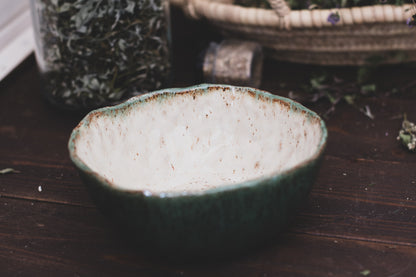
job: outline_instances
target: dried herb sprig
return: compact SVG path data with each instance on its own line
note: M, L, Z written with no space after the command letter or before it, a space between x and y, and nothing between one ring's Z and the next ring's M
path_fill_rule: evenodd
M401 129L397 138L397 140L401 142L403 146L405 146L408 150L412 152L416 152L416 125L412 122L408 121L407 118L406 114L404 114L404 118L403 120Z
M368 104L362 107L356 103L360 97L370 95L376 91L376 85L372 83L366 84L361 84L357 81L348 81L335 76L324 71L323 73L311 77L308 85L304 86L303 90L307 91L308 95L299 95L292 92L288 93L290 98L303 102L316 102L322 99L325 99L329 101L331 105L329 109L323 114L323 117L328 118L335 110L337 105L343 101L355 108L371 119L375 119Z
M366 269L362 271L361 270L360 275L365 276L369 276L371 273L372 272L368 269Z
M0 175L3 175L11 173L19 173L21 172L12 168L3 168L5 169L0 169Z
M37 54L40 68L44 75L47 88L47 95L53 103L75 109L82 109L100 106L116 101L138 92L144 92L161 87L162 83L169 77L170 67L168 23L165 0L36 0L34 6L37 30L40 35Z

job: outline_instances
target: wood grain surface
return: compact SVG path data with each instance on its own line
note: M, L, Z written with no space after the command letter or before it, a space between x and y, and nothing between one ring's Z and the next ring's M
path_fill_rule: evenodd
M371 120L347 104L341 104L326 122L329 132L328 145L318 178L308 199L286 231L276 235L279 239L268 247L222 261L211 261L172 263L164 259L150 258L123 239L96 209L68 156L67 141L71 132L83 115L63 113L46 104L41 96L42 86L33 55L0 84L0 169L11 167L20 172L0 175L0 276L265 276L363 276L370 271L370 276L416 276L416 154L406 152L396 140L403 112L416 121L416 95L410 91L389 97L381 95L364 99L362 104L369 105L376 119ZM188 21L179 11L174 12L174 57L175 67L174 86L187 86L201 82L195 66L199 52L207 42L218 38L207 26ZM315 67L266 61L262 88L278 94L285 95L305 80L304 75ZM415 70L404 67L391 67L383 70L386 85L413 79ZM329 107L326 101L307 106L322 113ZM351 69L342 67L338 72L348 75ZM279 88L282 81L288 84L284 89Z

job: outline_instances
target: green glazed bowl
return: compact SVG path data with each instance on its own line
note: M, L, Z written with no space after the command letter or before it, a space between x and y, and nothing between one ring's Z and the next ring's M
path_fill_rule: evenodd
M122 231L126 233L129 241L136 243L143 249L160 255L189 256L193 257L231 254L256 247L277 238L279 231L286 226L288 218L306 198L315 178L327 139L327 131L324 123L319 116L296 102L257 89L219 85L200 85L187 88L162 90L136 97L116 106L103 108L90 112L72 132L69 142L70 155L97 206Z

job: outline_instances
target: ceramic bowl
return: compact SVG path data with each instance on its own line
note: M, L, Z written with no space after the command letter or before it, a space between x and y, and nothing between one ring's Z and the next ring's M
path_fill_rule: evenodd
M195 87L162 90L136 97L116 106L99 109L88 114L72 132L69 142L70 155L96 204L122 231L126 231L128 240L157 253L198 256L216 253L227 254L249 249L278 237L278 233L286 224L288 218L305 199L313 183L326 142L327 134L325 125L318 115L297 103L256 89L218 85L200 85Z

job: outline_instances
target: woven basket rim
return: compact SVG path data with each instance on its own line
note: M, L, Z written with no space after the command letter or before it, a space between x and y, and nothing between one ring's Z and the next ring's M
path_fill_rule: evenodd
M220 22L226 24L245 25L263 27L274 27L282 29L301 28L313 28L330 27L339 28L343 26L350 25L401 22L404 24L411 15L411 10L415 8L413 4L395 5L377 5L357 7L327 9L299 10L291 10L287 16L279 17L273 10L251 7L245 7L233 4L207 0L171 0L172 3L177 4L182 3L183 8L193 17L197 19L205 18L210 21ZM340 16L340 21L336 24L332 24L327 21L329 14L334 12L338 12Z

